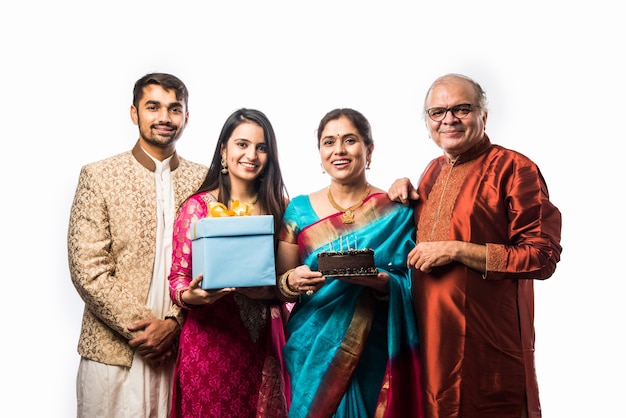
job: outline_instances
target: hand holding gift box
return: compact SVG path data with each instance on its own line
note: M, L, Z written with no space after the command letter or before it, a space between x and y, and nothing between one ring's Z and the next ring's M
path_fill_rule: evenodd
M251 206L244 202L234 201L231 209L226 208L222 203L213 202L209 208L209 216L197 221L190 230L192 242L192 272L194 278L202 272L203 276L201 287L206 290L233 287L275 286L276 280L274 250L274 223L272 215L251 216Z

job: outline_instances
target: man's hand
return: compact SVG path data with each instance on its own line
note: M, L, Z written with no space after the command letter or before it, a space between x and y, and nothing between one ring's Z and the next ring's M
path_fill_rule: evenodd
M419 195L414 187L411 183L409 179L405 177L395 180L389 189L388 196L390 200L399 202L406 206L409 205L410 201L416 201L419 199Z
M159 366L166 360L173 355L174 343L180 332L180 325L173 319L158 319L154 318L139 321L128 326L129 331L134 332L141 331L138 336L129 341L129 345L137 350L137 352L154 366Z
M450 251L453 241L438 241L436 242L423 242L417 243L415 247L409 252L407 259L407 266L410 268L414 268L423 272L428 273L435 267L447 264L454 260L450 253Z
M449 240L451 241L418 242L414 248L409 253L407 259L407 267L419 270L426 273L430 273L433 268L445 265L455 261L459 262L471 268L484 273L486 269L487 246L483 245L460 241Z

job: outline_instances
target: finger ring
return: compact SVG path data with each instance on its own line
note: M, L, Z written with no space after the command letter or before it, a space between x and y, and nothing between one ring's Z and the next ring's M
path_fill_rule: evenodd
M310 296L313 295L314 291L311 289L310 289L306 291L306 295Z

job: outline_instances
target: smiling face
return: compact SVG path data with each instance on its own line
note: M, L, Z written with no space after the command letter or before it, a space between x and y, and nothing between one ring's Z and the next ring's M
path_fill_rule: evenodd
M233 131L226 144L222 149L222 157L226 159L228 168L229 175L232 180L240 179L246 181L253 181L256 177L262 173L267 163L267 148L262 127L253 122L244 122L237 126Z
M176 142L182 134L188 119L188 113L184 104L176 98L176 92L173 90L166 91L160 86L155 84L151 84L143 87L143 95L137 107L131 105L131 117L134 123L139 126L140 140L143 147L149 149L157 149L173 151Z
M434 108L448 109L463 104L469 104L474 105L464 118L458 118L464 114L458 111L456 117L453 111L448 110L443 119L437 122L426 115L426 123L430 136L443 151L446 156L452 160L469 149L483 138L487 119L487 112L479 107L479 99L473 85L467 80L456 77L447 77L436 82L432 87L425 102L426 110Z
M368 146L364 141L354 124L346 116L340 116L339 118L328 121L323 130L320 136L319 148L323 169L334 179L343 183L351 183L365 178L365 171L373 149L373 144Z

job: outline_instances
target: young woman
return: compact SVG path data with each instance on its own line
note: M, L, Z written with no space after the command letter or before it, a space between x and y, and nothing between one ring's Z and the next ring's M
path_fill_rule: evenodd
M241 109L233 113L223 126L207 176L200 188L183 205L174 223L173 258L170 280L170 296L175 303L188 311L181 333L175 372L171 417L285 417L288 404L288 387L283 373L281 351L284 340L281 303L277 298L274 286L204 290L200 286L202 275L192 278L192 259L189 229L193 222L207 216L210 202L220 202L229 208L236 199L252 206L252 215L273 215L277 232L288 200L278 161L277 145L274 131L267 117L259 110Z

